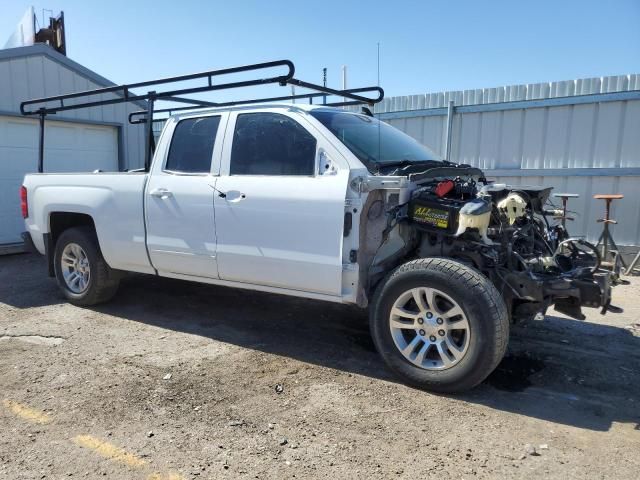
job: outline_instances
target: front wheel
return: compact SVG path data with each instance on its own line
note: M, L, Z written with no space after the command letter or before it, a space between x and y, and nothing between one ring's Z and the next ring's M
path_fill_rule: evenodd
M56 278L59 286L66 298L73 304L81 306L88 306L108 301L115 295L119 284L119 275L108 266L101 253L95 232L89 227L74 227L66 230L61 234L56 243L54 257L54 265Z
M375 346L387 365L407 383L423 389L446 393L460 392L476 386L494 370L504 355L508 343L509 325L507 308L499 293L488 278L471 268L454 260L441 258L427 258L409 262L397 268L377 290L370 311L370 327Z

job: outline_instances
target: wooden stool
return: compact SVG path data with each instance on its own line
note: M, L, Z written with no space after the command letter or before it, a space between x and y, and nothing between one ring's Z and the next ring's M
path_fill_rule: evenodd
M566 229L566 220L574 220L574 217L567 217L567 204L569 198L578 198L579 196L578 194L568 193L554 193L553 196L557 198L562 198L562 216L555 216L554 219L561 220L562 227Z
M602 252L602 260L606 261L610 251L609 246L613 246L612 252L615 252L616 256L620 258L622 264L626 269L626 264L619 253L618 248L609 230L609 224L617 224L617 221L610 218L610 205L613 200L625 198L623 194L597 194L592 196L595 199L601 199L605 200L605 213L604 218L599 219L596 221L603 224L603 231L596 245L597 249L602 242L603 247Z

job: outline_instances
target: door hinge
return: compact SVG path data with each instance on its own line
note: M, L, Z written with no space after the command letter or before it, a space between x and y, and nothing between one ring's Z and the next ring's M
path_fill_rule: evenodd
M352 263L357 263L358 251L354 249L352 249L349 253L349 261Z

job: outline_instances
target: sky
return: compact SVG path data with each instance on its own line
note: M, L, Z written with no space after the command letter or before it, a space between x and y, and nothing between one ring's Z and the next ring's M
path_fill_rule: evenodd
M640 0L565 0L494 1L490 0L356 1L275 1L112 0L100 2L89 0L45 0L44 4L30 0L0 0L0 47L4 44L27 8L33 5L41 24L43 10L64 11L67 31L67 56L117 84L285 58L295 62L297 78L322 83L322 67L327 67L329 86L341 87L341 66L347 65L348 87L377 85L377 50L380 43L380 83L388 96L489 87L634 73L640 73ZM229 98L227 93L215 98Z

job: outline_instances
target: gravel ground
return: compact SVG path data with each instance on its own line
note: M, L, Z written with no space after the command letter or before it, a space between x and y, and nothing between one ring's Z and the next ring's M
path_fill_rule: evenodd
M1 479L116 478L171 480L198 478L439 478L576 478L637 479L640 466L640 278L632 278L632 285L615 288L615 303L625 308L625 313L602 316L592 309L583 323L553 314L512 330L509 354L491 377L472 392L454 397L434 395L400 385L385 369L370 340L365 314L353 308L285 297L143 276L127 277L113 302L96 308L77 308L64 302L53 279L47 278L43 258L33 255L0 256L0 475Z

